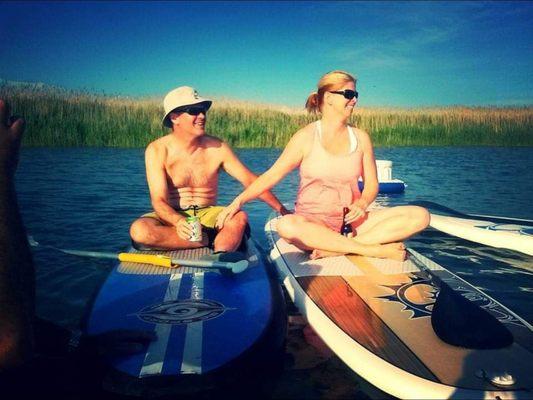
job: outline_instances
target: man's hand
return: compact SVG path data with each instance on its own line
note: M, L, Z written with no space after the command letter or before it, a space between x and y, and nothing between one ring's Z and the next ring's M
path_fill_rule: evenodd
M175 226L177 234L181 239L189 241L193 232L189 224L187 223L186 218L181 218L177 223Z
M4 173L9 178L13 178L18 163L19 155L19 150L23 132L24 132L25 123L22 118L8 116L10 113L8 104L0 99L0 173Z

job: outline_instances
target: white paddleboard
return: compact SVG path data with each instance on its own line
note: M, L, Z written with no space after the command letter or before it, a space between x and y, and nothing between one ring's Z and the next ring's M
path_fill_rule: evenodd
M531 398L533 385L533 327L504 306L441 266L415 252L415 257L403 262L358 256L331 257L318 260L310 260L307 253L288 243L277 234L276 225L279 217L274 216L266 223L265 230L271 246L270 256L277 267L279 275L290 297L323 341L356 373L378 388L396 397L406 399L497 399ZM510 344L490 349L478 349L455 346L443 341L436 333L432 325L432 310L440 291L439 281L462 300L466 299L492 316L497 326L504 326L512 335Z
M468 240L497 248L505 248L521 252L529 255L533 255L533 226L522 224L518 221L515 223L498 223L489 221L466 218L462 218L440 215L431 213L431 217L430 226L445 233Z

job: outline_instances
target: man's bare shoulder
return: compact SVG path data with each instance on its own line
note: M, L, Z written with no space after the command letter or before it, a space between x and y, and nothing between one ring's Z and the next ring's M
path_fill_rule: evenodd
M158 155L165 154L167 151L169 145L170 135L166 135L153 141L146 146L145 154L154 154Z
M231 146L226 142L224 140L212 135L205 134L202 138L202 147L211 153L224 154L231 150Z
M202 136L202 143L207 146L220 146L224 143L226 143L223 140L215 136L208 134L206 134Z

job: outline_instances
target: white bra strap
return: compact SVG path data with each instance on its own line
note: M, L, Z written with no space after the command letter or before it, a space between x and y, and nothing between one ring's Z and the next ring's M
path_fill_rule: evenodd
M357 147L357 138L354 132L350 126L348 126L349 137L350 143L350 148L349 152L351 153L355 151ZM322 137L321 120L316 121L316 131L320 142L322 141Z
M354 152L356 150L357 146L357 138L355 134L350 126L348 126L349 135L350 143L350 153Z
M316 124L316 130L318 137L318 138L321 143L322 139L322 133L321 124L321 120L318 120Z

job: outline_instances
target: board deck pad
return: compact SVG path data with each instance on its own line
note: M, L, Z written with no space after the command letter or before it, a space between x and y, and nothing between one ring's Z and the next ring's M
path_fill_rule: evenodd
M529 395L533 386L533 353L532 327L505 307L438 264L417 253L417 259L411 257L402 262L359 256L346 256L312 260L307 259L309 254L286 242L276 232L276 219L271 219L265 228L272 245L271 256L276 263L289 293L298 304L303 304L310 299L318 308L317 313L325 315L338 328L336 332L321 322L312 326L334 351L335 344L342 335L346 335L369 352L397 368L381 371L383 381L400 370L435 383L434 397L444 384L453 391L442 391L446 397L462 389L478 392L480 397L489 392L508 393L512 396L527 387ZM443 281L458 295L466 298L494 316L513 334L514 340L510 346L496 349L479 350L453 346L444 342L435 334L431 322L432 309L439 293L439 288L424 269L417 265L423 261L425 268ZM516 381L517 385L502 389L479 376L485 374L509 372ZM362 371L357 364L357 359L363 356L360 348L354 344L351 354L337 354L357 372ZM400 397L423 398L414 387L390 394ZM342 264L342 272L351 266L352 272L335 274L335 268L330 268L330 273L324 273L332 265ZM312 313L312 307L304 306L302 313L310 320L318 320ZM375 385L383 389L383 382L374 382ZM302 271L310 265L309 273Z
M265 267L259 256L254 241L249 238L246 242L246 257L250 264L247 270L238 274L221 273L216 269L181 267L172 269L139 263L120 263L111 272L96 297L86 323L86 332L91 335L119 329L154 331L158 339L149 344L145 351L134 355L109 357L108 361L114 369L128 376L139 379L162 376L171 377L204 374L216 370L233 361L253 346L263 335L271 320L273 309L271 286ZM202 248L193 250L182 250L170 252L141 252L151 254L162 254L173 257L194 260L212 253L211 249Z

